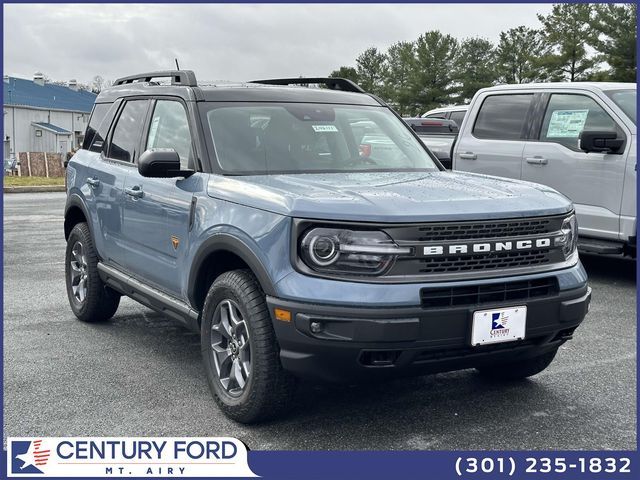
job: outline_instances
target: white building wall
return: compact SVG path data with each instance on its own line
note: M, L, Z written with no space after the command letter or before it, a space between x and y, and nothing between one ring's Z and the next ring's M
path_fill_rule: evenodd
M72 132L72 136L58 135L59 139L67 142L67 152L73 148L77 148L77 142L82 140L90 114L83 112L76 112L48 110L20 107L4 106L4 126L3 139L9 137L12 153L32 151L46 151L35 147L43 147L49 144L42 141L43 137L35 137L35 129L31 122L43 122L52 124ZM59 143L54 150L47 150L53 152L59 152ZM54 145L55 141L50 144Z
M42 136L38 137L34 137L29 151L38 152L60 152L60 145L60 141L65 141L68 143L70 136L57 135L50 131L42 130ZM34 133L36 129L32 127Z

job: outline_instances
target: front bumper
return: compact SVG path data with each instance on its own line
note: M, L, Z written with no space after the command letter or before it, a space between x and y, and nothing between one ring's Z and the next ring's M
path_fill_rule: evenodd
M569 338L588 312L592 291L586 284L578 288L563 290L543 298L442 308L404 307L374 308L311 304L268 297L267 301L281 350L280 358L284 368L297 376L335 382L354 382L401 376L455 370L526 359L557 348ZM524 340L474 347L469 344L473 311L527 305L526 334ZM277 320L273 310L277 308L291 312L291 321ZM319 332L312 332L311 322L318 322L322 327Z

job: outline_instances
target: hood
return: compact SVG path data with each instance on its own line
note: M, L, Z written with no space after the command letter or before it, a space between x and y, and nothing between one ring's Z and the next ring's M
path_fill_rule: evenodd
M573 207L568 199L551 188L533 183L483 175L443 171L433 172L383 172L271 175L231 177L211 175L208 185L209 196L293 217L315 219L393 223L450 220L462 220L528 217L567 213Z

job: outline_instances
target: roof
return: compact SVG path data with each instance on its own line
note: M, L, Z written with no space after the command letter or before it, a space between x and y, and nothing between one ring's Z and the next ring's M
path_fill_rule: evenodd
M590 91L602 91L628 89L636 89L637 87L635 83L612 82L548 82L546 83L535 83L509 84L499 85L482 89L484 91L497 91L519 89L530 89L534 90L543 89L550 89L565 88L569 87L575 89L580 89Z
M456 105L432 109L426 112L425 115L427 114L444 112L453 111L467 111L470 105L466 104L464 105Z
M248 101L318 103L380 106L380 103L368 94L332 90L325 88L316 88L289 86L275 86L259 84L245 84L240 86L224 87L202 87L205 99L211 101Z
M281 86L247 83L235 85L215 85L194 87L175 85L159 85L152 82L135 82L107 88L101 92L96 101L97 103L112 102L121 97L137 95L177 95L188 101L242 102L283 102L339 104L381 106L380 102L368 94L340 91L323 88L315 88L288 86Z
M9 76L8 81L3 81L3 104L6 106L21 106L57 110L64 110L78 112L90 112L93 106L96 96L94 93L80 89L76 91L66 86L50 84L45 83L43 86L37 84L33 81Z
M52 132L56 134L71 135L71 132L61 127L54 125L50 123L42 122L32 122L32 126L44 129Z

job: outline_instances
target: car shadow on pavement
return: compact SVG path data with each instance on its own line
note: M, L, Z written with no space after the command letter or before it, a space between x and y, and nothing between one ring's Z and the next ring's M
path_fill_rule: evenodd
M606 255L598 255L586 254L580 253L580 259L589 276L589 279L593 281L620 282L631 284L636 284L636 260L629 257Z
M471 370L400 379L373 384L344 386L303 383L299 386L294 407L286 418L270 423L285 429L301 425L317 440L299 448L320 449L388 449L411 450L507 448L544 448L531 439L521 438L522 444L513 441L513 436L520 436L512 428L515 422L523 430L553 430L554 415L558 413L554 405L561 404L553 388L549 388L546 382L532 379L508 383L500 383L484 379ZM580 410L570 412L578 425Z

